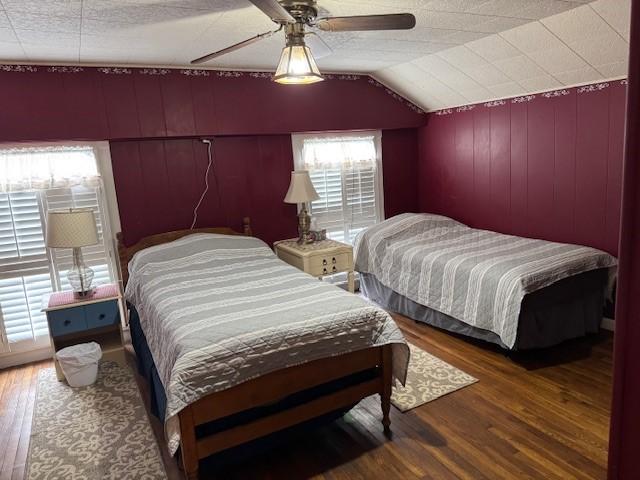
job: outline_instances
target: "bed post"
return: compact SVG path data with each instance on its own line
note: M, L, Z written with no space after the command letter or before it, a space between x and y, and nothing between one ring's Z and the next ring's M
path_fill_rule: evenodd
M185 476L187 480L197 480L198 476L199 460L197 452L195 429L195 425L191 405L179 412L179 416L181 441L181 457Z
M244 217L243 220L243 234L246 236L252 236L252 231L250 221L250 217Z
M392 345L385 345L381 347L381 360L382 365L381 378L381 405L383 417L382 422L385 435L390 436L391 432L390 425L390 415L392 384Z

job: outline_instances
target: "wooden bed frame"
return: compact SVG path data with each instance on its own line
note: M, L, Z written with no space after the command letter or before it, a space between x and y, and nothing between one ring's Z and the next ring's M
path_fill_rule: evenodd
M278 370L225 390L209 394L179 412L182 464L187 480L198 479L199 460L210 455L357 403L364 398L377 393L381 395L382 423L386 434L390 434L390 402L392 383L392 345L384 345L314 361L301 365ZM196 438L196 427L203 424L253 408L270 404L298 392L367 370L375 370L376 375L371 379L316 398L300 405L202 438ZM124 245L122 234L117 233L119 259L124 286L128 280L127 265L135 253L145 248L175 240L194 233L216 233L251 236L250 218L246 217L243 221L243 234L228 228L208 228L175 231L149 236L128 247Z

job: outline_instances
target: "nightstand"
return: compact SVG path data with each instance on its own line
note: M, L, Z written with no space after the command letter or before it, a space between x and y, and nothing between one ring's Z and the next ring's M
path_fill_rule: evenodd
M64 376L55 357L55 352L63 348L81 343L96 342L101 346L103 359L114 361L126 367L126 362L121 324L121 297L117 284L96 287L94 293L89 298L75 299L72 292L58 292L45 295L42 301L42 311L46 312L52 348L54 352L54 363L58 380L63 380Z
M274 242L274 247L276 254L281 260L313 276L320 278L338 273L347 272L348 290L354 294L354 279L353 250L350 245L332 240L323 240L308 244L299 245L295 239Z

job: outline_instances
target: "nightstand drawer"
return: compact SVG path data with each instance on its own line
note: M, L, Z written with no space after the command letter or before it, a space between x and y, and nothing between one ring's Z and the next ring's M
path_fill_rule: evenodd
M351 269L351 262L349 253L340 253L338 254L334 254L322 256L317 256L310 259L310 274L318 276L325 275L329 275L333 273L342 272Z
M102 302L90 304L85 306L86 323L89 329L103 327L117 324L119 318L118 303L114 299L113 301Z
M80 306L81 307L67 308L47 312L52 337L53 336L60 336L85 330L87 327L84 307Z

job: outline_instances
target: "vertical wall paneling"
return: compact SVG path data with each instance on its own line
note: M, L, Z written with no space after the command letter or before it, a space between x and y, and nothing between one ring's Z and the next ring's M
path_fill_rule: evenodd
M491 228L500 231L506 231L509 227L509 221L511 188L510 147L510 103L490 108L490 147L491 151L490 168L490 190Z
M527 223L528 197L528 184L527 180L528 172L528 107L526 102L511 104L510 133L510 180L511 184L510 201L510 227L505 232L523 236L529 235L531 231Z
M430 114L426 126L419 130L419 205L422 210L449 215L470 225L518 235L593 246L616 254L620 219L621 177L626 81L613 81L605 83L563 90ZM455 139L450 142L452 127ZM472 112L473 122L468 121Z
M554 214L554 177L555 173L554 150L555 137L554 126L554 111L553 100L542 97L538 101L529 103L527 122L527 144L528 148L527 159L527 221L538 236L545 238L555 238L551 220Z
M172 203L173 189L169 187L176 180L169 177L163 140L150 140L139 143L140 161L140 167L142 171L142 183L138 187L140 191L137 198L145 204L146 210L145 219L146 225L155 232L161 232L173 230L176 224L175 207Z
M101 139L110 138L105 105L101 87L101 79L96 71L92 69L87 70L83 69L62 75L64 94L64 117L69 121L69 129L66 137L56 137L57 139L68 138L80 140L87 139Z
M218 114L215 104L215 86L208 76L201 75L197 76L192 76L190 81L191 91L191 96L193 103L193 111L195 126L195 133L202 136L213 135L219 128Z
M127 73L100 73L102 92L105 104L109 131L108 139L129 138L136 138L141 136L140 126L138 117L137 104L132 70L126 69ZM121 70L111 69L115 72Z
M141 200L140 190L143 183L144 172L141 167L140 160L139 142L128 141L130 142L111 142L110 147L112 162L112 168L115 181L115 185L122 231L125 243L131 244L147 234L146 223L147 205L145 201Z
M167 135L167 130L165 122L165 117L163 105L163 96L160 82L161 74L148 73L144 74L135 70L132 76L135 90L136 104L141 136L146 137L163 137Z
M553 220L551 227L554 232L554 238L562 242L570 242L575 236L576 185L575 181L576 169L576 133L577 123L576 106L577 96L575 90L568 91L569 95L562 95L553 99L555 111L554 125L555 129L554 148L555 170L553 178L554 185Z
M27 65L2 65L0 72L0 98L3 108L0 124L0 142L28 140L111 140L208 135L251 135L284 134L302 131L414 128L424 125L426 116L410 103L365 75L329 75L324 83L306 86L283 86L272 82L270 73L152 68L106 68Z
M190 76L183 75L176 71L172 71L170 74L161 76L161 85L165 119L168 136L183 136L192 135L195 131L195 124L193 108L193 103L191 95Z
M473 128L474 116L472 111L460 112L458 122L450 122L453 124L455 137L455 183L456 187L454 195L452 199L456 214L463 222L472 221L472 215L465 206L474 203L474 176L464 174L473 170L474 166L474 132Z
M618 246L621 215L621 204L622 176L623 164L618 160L624 156L626 93L625 85L617 83L612 86L610 91L609 114L609 130L606 200L605 221L605 248L609 251L616 251Z
M406 130L384 146L388 172L386 196L395 213L416 208L417 127L424 125L426 116L416 107L365 75L330 75L322 84L307 86L282 86L272 82L271 75L260 72L246 72L152 68L98 68L88 67L3 65L0 71L0 100L4 112L0 116L0 142L30 141L110 140L115 180L123 232L128 244L148 234L190 226L195 204L203 190L207 162L206 147L197 137L214 138L214 167L209 177L211 187L199 210L198 225L233 225L240 229L242 216L252 215L256 234L268 242L296 234L295 206L282 203L292 169L291 132L377 129Z
M490 109L486 108L482 108L473 110L474 116L474 167L473 172L474 186L473 203L471 210L473 217L473 221L472 225L482 225L492 228L494 215L491 211L491 120ZM455 124L449 119L450 127ZM457 172L459 176L464 172Z
M197 167L207 163L206 150L206 145L197 140L187 139L177 140L163 141L163 147L164 159L166 167L168 192L165 193L170 199L170 212L166 212L172 220L172 227L179 228L189 228L192 220L183 210L193 209L205 187L203 170ZM207 221L218 220L207 216L205 210L206 206L213 204L214 210L220 210L220 206L215 201L216 196L208 198L204 208L199 209L198 216L198 226L217 225L222 225L222 223L207 223Z
M383 181L385 216L387 218L401 213L418 211L418 177L417 172L418 168L417 133L416 129L399 129L397 130L385 130L382 135Z
M456 169L455 161L443 162L439 167L437 174L439 185L438 193L434 192L438 197L438 204L440 209L449 208L455 208L460 204L457 198L458 188L457 176L455 175ZM445 147L450 150L455 148L455 125L450 118L446 117L442 119L444 128L442 136L440 140Z
M4 114L0 115L0 130L6 138L9 138L15 141L23 140L29 138L30 132L23 127L28 121L30 114L25 108L15 109L14 115L8 115ZM0 80L2 87L0 90L0 101L3 106L11 103L14 98L22 98L26 97L24 77L27 73L11 72L0 72Z
M43 70L33 74L24 76L25 87L30 93L23 106L26 112L31 113L28 120L30 127L30 138L54 138L65 137L69 135L69 120L64 114L66 107L65 102L63 77ZM39 109L41 104L50 104L48 109ZM56 93L50 98L49 89ZM32 112L39 112L34 116Z
M239 229L243 216L251 216L255 234L268 243L296 235L296 208L283 202L293 165L290 135L218 137L213 139L213 166L209 174L209 189L198 211L197 227L229 225ZM205 187L205 174L208 160L206 145L197 139L168 139L112 142L112 159L122 226L127 244L133 243L143 236L165 231L189 228L192 222L194 208Z
M590 243L599 248L605 248L605 223L609 129L609 89L578 93L577 100L576 171L576 202L575 225L576 237L580 243Z
M440 151L447 151L444 145L446 142L445 136L447 132L446 125L447 118L445 116L429 115L428 122L423 132L437 131L437 135L424 135L419 136L419 155L420 161L418 166L419 188L419 207L421 211L430 211L436 213L441 212L441 200L444 196L441 186L441 178L440 171L443 163L432 158Z
M257 158L257 140L256 136L244 137L239 137L216 138L215 148L217 172L219 181L220 195L224 202L225 221L229 223L244 216L251 215L250 206L254 193L249 188L249 174L257 173L257 169L249 169L250 164ZM261 220L253 217L254 228L256 222ZM266 175L268 172L260 172L260 175ZM270 174L275 174L275 170L271 170ZM257 231L261 231L258 224Z

